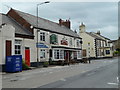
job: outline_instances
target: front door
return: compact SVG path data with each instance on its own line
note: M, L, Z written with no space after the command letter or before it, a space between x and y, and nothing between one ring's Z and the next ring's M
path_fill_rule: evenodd
M12 42L10 40L6 40L6 56L11 56L11 51L12 53L11 49L12 51Z
M82 52L82 56L85 57L86 57L86 49L83 49Z
M30 48L29 47L25 47L25 61L26 65L30 66Z
M70 51L65 51L65 61L68 62L69 62L70 57L69 52Z

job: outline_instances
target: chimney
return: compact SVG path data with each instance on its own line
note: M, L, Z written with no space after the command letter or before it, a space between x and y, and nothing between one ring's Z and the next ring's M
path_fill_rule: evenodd
M71 24L70 20L67 20L65 21L61 19L59 19L59 24L60 26L63 25L70 29L71 28Z
M59 19L59 24L61 27L62 23L62 19Z
M101 34L100 31L97 31L97 34L100 35Z

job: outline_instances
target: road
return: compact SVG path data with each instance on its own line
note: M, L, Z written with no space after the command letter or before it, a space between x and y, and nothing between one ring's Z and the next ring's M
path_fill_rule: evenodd
M41 68L25 71L18 73L10 74L6 74L2 75L2 87L5 88L118 88L118 78L117 80L118 74L118 59L116 58L110 58L112 59L107 59L93 60L91 64L82 64L82 63L74 65L66 66L60 66L45 68Z
M110 64L93 70L92 70L82 74L77 75L72 77L66 78L64 78L56 82L46 85L39 87L40 88L118 88L118 74L117 70L118 66L117 65L118 63L117 62Z

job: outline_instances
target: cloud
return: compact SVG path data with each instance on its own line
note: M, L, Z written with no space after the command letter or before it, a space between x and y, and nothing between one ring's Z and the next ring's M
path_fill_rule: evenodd
M47 4L39 6L39 16L55 22L58 22L59 18L65 19L69 19L70 18L73 30L77 29L78 32L79 30L79 26L81 22L84 22L86 26L87 31L93 31L101 30L102 34L110 38L111 39L117 39L118 29L118 3L116 2L52 2L49 4ZM23 3L18 2L14 3L13 2L9 2L7 3L3 3L13 7L14 8L21 11L26 12L31 14L36 15L36 4L39 2L21 2ZM5 9L2 11L5 11L6 8L2 8ZM109 30L109 32L106 31Z

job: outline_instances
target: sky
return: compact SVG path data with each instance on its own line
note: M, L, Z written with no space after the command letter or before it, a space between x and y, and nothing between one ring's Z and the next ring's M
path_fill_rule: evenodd
M71 23L71 29L74 30L72 31L77 30L78 33L79 31L79 27L82 22L86 25L86 31L89 32L95 32L100 31L102 35L111 39L114 40L118 38L118 3L116 2L51 2L47 4L43 4L39 6L39 17L41 17L50 20L54 22L58 22L60 18L64 20L69 19L70 19ZM2 10L0 12L5 13L7 13L9 9L8 6L21 11L31 14L36 16L36 4L41 3L39 2L3 2L2 5Z

